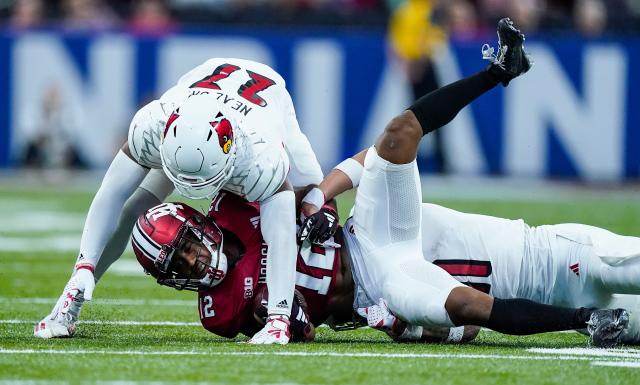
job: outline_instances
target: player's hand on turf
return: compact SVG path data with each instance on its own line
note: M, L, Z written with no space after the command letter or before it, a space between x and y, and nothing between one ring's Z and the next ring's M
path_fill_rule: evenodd
M276 315L274 316L269 316L265 325L264 328L254 335L248 342L250 344L281 344L283 345L288 343L291 337L289 329L290 323L288 317L281 315Z
M78 267L76 272L71 278L67 287L69 287L69 294L71 298L76 299L80 294L84 301L91 301L93 292L95 288L95 278L93 272L93 267L89 268L85 267Z
M338 220L335 211L325 206L316 212L304 218L303 222L298 232L298 242L302 243L306 240L314 244L323 244L333 236L337 230L338 226Z
M34 336L44 339L66 337L71 337L75 333L76 325L81 307L85 300L91 300L95 284L95 279L93 273L93 266L87 264L79 266L66 285L61 296L50 314L34 325Z

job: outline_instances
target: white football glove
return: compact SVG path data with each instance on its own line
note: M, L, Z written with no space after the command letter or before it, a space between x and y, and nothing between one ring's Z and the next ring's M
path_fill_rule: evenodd
M61 337L70 337L74 334L81 307L85 300L91 300L95 285L95 280L92 269L83 266L76 270L66 285L61 296L58 300L51 313L34 326L34 336L45 339Z
M367 319L368 326L375 329L388 331L393 329L395 325L402 321L392 314L383 298L380 298L378 304L363 308L359 308L356 312Z
M270 316L269 317L264 328L254 335L248 342L250 344L281 344L283 345L288 343L291 337L289 329L290 322L287 316L280 315Z

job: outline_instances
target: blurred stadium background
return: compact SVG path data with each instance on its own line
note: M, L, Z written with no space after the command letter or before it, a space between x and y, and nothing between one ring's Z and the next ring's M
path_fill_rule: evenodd
M49 312L68 277L78 247L86 211L110 159L125 140L130 119L138 107L161 94L186 71L212 57L239 57L268 63L286 78L301 124L325 170L371 143L387 122L417 96L483 68L480 49L485 42L496 46L495 21L510 15L527 35L526 47L536 61L533 70L506 88L498 87L461 112L456 120L424 141L419 160L427 199L460 210L523 219L532 225L563 222L588 223L626 234L640 235L640 201L636 198L640 166L640 0L49 0L0 0L0 296L0 384L102 383L168 383L209 380L192 367L213 369L217 383L421 383L454 384L461 383L494 384L639 383L640 356L637 350L584 352L585 338L575 334L557 334L515 339L483 331L477 344L463 346L391 345L384 334L368 330L339 333L319 329L319 344L287 346L275 366L271 349L257 350L212 336L201 328L192 294L160 289L142 273L131 253L117 262L98 286L95 302L86 305L76 339L43 342L32 338L32 325ZM344 219L353 197L348 194L340 203ZM545 353L533 352L538 347L564 348ZM83 358L91 353L99 354L100 360Z

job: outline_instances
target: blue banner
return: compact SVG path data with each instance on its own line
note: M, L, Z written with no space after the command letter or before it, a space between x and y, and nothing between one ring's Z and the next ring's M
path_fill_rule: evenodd
M390 118L410 105L411 99L402 64L389 55L383 31L346 33L315 31L293 34L284 32L235 29L230 31L186 32L161 38L139 37L117 32L95 35L69 35L54 31L40 31L17 35L5 31L0 38L0 102L4 107L0 120L0 167L19 167L30 145L45 136L70 143L90 166L104 167L125 139L130 118L141 103L157 96L176 82L180 75L211 57L237 57L261 61L273 67L282 74L294 99L301 127L308 136L325 170L344 158L371 144ZM575 38L527 40L527 46L536 64L527 75L515 80L506 88L499 87L482 96L442 130L444 155L452 173L569 177L587 180L618 180L640 176L640 156L635 149L640 141L639 91L640 69L636 64L640 53L640 39L587 41ZM487 65L481 60L480 47L484 42L454 43L438 54L436 61L438 77L443 84L478 71ZM427 140L420 153L421 166L429 171L433 152Z

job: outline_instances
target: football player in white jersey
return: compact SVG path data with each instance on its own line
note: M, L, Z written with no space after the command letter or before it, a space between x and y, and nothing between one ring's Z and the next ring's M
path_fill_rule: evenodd
M352 218L346 222L345 242L351 253L354 281L359 288L356 292L356 307L366 309L367 317L373 326L391 326L394 317L387 317L387 309L405 322L416 327L447 327L453 330L462 325L478 325L509 334L527 334L544 331L591 328L592 343L597 346L613 346L619 342L620 335L628 323L628 314L624 309L600 310L589 308L571 309L539 304L525 298L565 305L576 305L570 302L550 301L554 291L553 283L542 285L538 294L531 286L518 287L518 278L533 272L521 271L518 263L505 265L501 274L492 277L490 264L481 257L489 254L483 241L500 243L503 237L486 235L486 239L473 239L479 234L469 233L470 240L456 238L455 228L429 228L421 206L421 186L415 161L419 142L423 136L451 121L462 108L481 95L501 83L505 86L514 78L529 70L530 62L523 49L524 37L508 18L498 23L499 45L497 55L493 56L493 49L483 47L483 55L492 62L485 70L432 92L418 99L409 109L392 119L374 145L337 166L319 186L327 200L358 184ZM471 275L495 279L502 290L494 290L495 297L469 287L456 280L443 269L448 263L466 276ZM523 238L523 223L507 226L499 221L489 222L506 237ZM551 269L556 265L533 262L526 265L530 269ZM460 262L469 252L479 252L477 263ZM443 260L439 267L429 261L437 253ZM502 246L495 254L510 253L510 248ZM531 237L531 242L543 242L546 238ZM478 250L467 249L472 240ZM536 278L554 277L541 272ZM493 283L489 280L475 283L489 285ZM565 249L580 248L571 243ZM535 243L529 246L534 249L541 246ZM630 281L633 277L629 276L621 280ZM582 306L594 306L592 302ZM423 237L423 228L428 234Z
M521 219L513 220L478 214L464 213L431 203L422 203L422 252L425 260L443 269L459 282L501 299L522 298L545 304L574 308L580 307L597 308L627 308L630 315L629 325L620 336L620 341L625 344L640 345L640 237L619 235L597 227L580 224L566 224L529 226ZM382 329L388 329L390 335L398 339L421 339L423 328L396 321L383 301L367 309L369 313L376 312L376 318L369 316L372 326L384 318ZM448 335L461 335L462 330L425 330L425 336L442 333L444 341ZM357 186L358 180L352 180L342 173L332 171L332 179L342 178L344 184ZM480 329L466 329L464 341L469 341ZM348 231L354 224L348 222L344 229Z
M214 58L195 68L180 78L177 84L156 100L141 108L132 120L127 141L113 160L89 209L82 237L79 254L72 276L51 313L35 326L33 335L44 338L72 336L83 301L91 299L96 281L123 252L138 214L163 201L175 188L184 196L196 199L211 199L222 189L259 203L263 236L269 247L267 259L267 282L269 290L269 320L264 329L253 337L251 343L288 343L288 322L293 296L297 249L296 240L294 187L318 184L322 179L321 169L307 139L299 128L293 104L282 77L267 65L247 60ZM203 281L202 286L213 286L223 279L226 267L222 262L219 271L211 271ZM317 188L305 198L309 203L322 199ZM327 219L323 213L315 213L307 218L307 223Z

